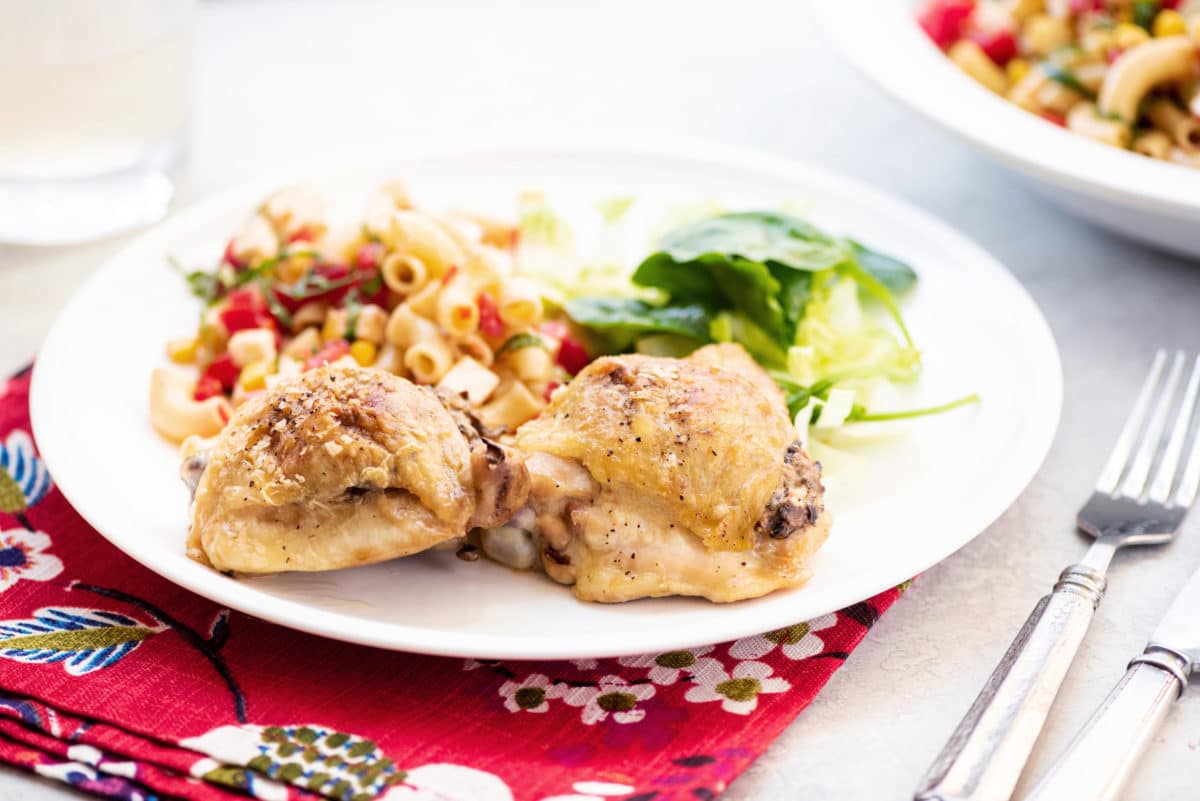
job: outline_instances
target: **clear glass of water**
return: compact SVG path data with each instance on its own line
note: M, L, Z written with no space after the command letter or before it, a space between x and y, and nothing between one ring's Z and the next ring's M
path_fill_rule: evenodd
M156 221L164 215L174 192L172 171L182 157L191 105L194 14L194 0L0 0L0 243L40 245L69 244L101 238Z

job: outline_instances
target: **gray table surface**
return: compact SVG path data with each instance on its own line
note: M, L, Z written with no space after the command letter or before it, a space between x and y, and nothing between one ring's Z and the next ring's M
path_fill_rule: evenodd
M449 133L682 135L763 148L856 176L939 215L989 249L1017 275L1044 310L1061 348L1066 383L1064 415L1053 450L1036 479L1008 512L976 540L925 574L877 626L811 706L725 795L729 800L905 799L1038 597L1084 546L1071 530L1074 507L1085 496L1155 346L1200 348L1200 265L1157 253L1078 222L1042 201L1024 183L958 141L898 107L846 67L819 37L801 4L757 1L725 6L646 4L508 4L347 2L332 4L222 1L200 4L193 143L183 199L196 199L252 174ZM1200 519L1170 548L1118 557L1108 596L1068 680L1028 775L1037 777L1114 683L1200 557ZM0 372L13 369L33 356L57 309L92 269L126 240L54 251L0 247ZM1195 798L1200 790L1200 692L1177 704L1126 797L1132 801ZM72 791L4 768L0 773L0 800L67 798Z

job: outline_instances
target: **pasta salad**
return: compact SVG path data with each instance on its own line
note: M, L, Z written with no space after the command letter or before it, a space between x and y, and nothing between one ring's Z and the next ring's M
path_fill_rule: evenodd
M152 374L151 417L157 430L174 441L218 434L237 405L276 382L324 364L375 367L468 399L488 427L511 430L539 413L552 391L590 360L563 320L547 317L538 284L513 274L513 254L518 238L518 225L464 213L435 213L415 208L402 184L393 181L370 200L364 220L348 234L330 229L321 197L304 189L285 190L269 198L229 242L216 269L185 272L186 281L206 306L196 333L168 343L169 360L196 368L192 373L160 368Z
M1194 0L929 0L918 16L919 25L959 68L986 88L1054 124L1097 141L1162 161L1200 168L1200 4Z

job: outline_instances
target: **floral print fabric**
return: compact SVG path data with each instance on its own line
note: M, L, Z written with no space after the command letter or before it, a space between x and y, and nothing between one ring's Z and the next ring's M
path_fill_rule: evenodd
M401 801L676 801L715 798L805 707L899 593L896 589L836 613L730 643L618 658L529 663L435 658L382 651L316 638L222 609L149 573L113 548L75 513L55 488L29 432L27 375L0 384L0 760L100 796L137 801L170 797L207 801L257 798L272 801Z

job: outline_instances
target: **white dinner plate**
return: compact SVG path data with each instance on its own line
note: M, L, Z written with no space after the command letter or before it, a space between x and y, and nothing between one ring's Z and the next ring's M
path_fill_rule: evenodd
M927 0L878 0L865 12L860 4L844 2L814 2L812 6L818 22L834 45L861 72L901 102L1030 178L1033 187L1053 202L1094 223L1156 246L1200 257L1200 170L1151 159L1100 143L1054 125L1007 102L968 77L933 44L916 23L916 12Z
M933 403L976 390L983 403L909 424L900 436L861 443L827 457L828 502L835 519L831 538L815 558L813 579L802 588L728 606L684 598L645 600L616 605L585 604L539 573L521 574L485 561L466 564L445 551L343 571L234 579L185 558L188 495L178 476L176 448L158 437L148 422L147 397L150 370L163 362L164 341L193 331L199 308L165 260L170 253L189 263L215 264L224 243L275 184L239 187L212 198L152 229L104 265L64 308L41 352L34 373L31 410L39 447L59 487L79 512L118 548L156 573L219 603L299 630L374 646L434 654L519 659L609 656L691 646L749 635L832 612L902 582L949 555L987 527L1016 498L1037 471L1053 438L1061 406L1061 371L1055 344L1042 315L1017 281L984 251L933 218L859 183L779 158L709 146L624 147L576 144L430 150L307 181L335 199L358 203L382 179L402 175L425 204L485 209L508 207L519 190L537 187L567 207L618 195L636 195L639 204L715 201L730 209L804 204L812 220L911 262L921 279L904 306L914 336L925 355L925 371L905 403Z

